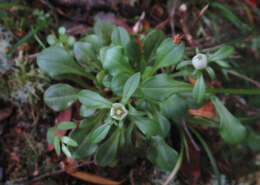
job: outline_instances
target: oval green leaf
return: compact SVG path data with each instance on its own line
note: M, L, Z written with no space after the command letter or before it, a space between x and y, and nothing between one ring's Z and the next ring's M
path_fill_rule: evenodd
M68 130L76 127L76 124L73 122L68 121L66 122L62 122L58 125L57 129L60 130Z
M152 139L151 147L147 150L147 154L146 155L149 160L154 164L162 169L169 171L171 171L174 167L176 163L178 156L177 152L166 143L165 143L164 139L159 136L153 136Z
M44 96L44 102L52 109L56 111L61 111L66 109L72 105L77 99L77 95L79 91L79 89L74 88L71 86L67 84L56 84L51 86L45 91Z
M70 74L85 75L84 72L79 65L75 63L72 56L63 48L59 47L52 47L45 49L42 51L37 59L37 63L40 69L47 74L52 77L59 76L57 75Z
M204 99L206 91L206 87L205 82L203 76L204 75L200 75L198 79L196 81L195 85L193 89L193 97L195 101L197 104L201 103Z
M247 134L246 128L242 125L240 121L232 115L220 101L217 97L212 97L211 100L215 107L220 118L220 123L219 132L223 140L231 144L237 144L243 141L245 138Z
M138 87L138 86L140 82L140 78L141 76L139 71L138 73L136 73L129 78L126 82L124 86L122 100L120 101L124 104L126 104L129 99L134 93Z
M102 166L106 166L111 164L115 159L116 158L119 141L120 134L119 130L116 130L110 138L104 143L100 146L97 152L96 159L98 163Z
M79 100L82 104L87 106L88 107L97 109L110 108L112 105L112 103L97 93L93 91L87 90L83 90L78 94Z

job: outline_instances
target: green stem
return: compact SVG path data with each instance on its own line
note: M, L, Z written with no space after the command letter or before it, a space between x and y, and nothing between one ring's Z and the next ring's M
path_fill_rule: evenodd
M207 92L216 93L216 94L221 93L235 94L246 95L260 95L260 89L235 89L229 88L225 89L221 88L207 88Z
M36 32L34 35L34 37L35 39L44 50L46 47L42 41L40 39L37 34Z
M8 55L12 55L16 50L19 46L28 40L38 32L45 27L45 25L41 25L35 29L32 30L23 37L15 44L14 45L8 52Z
M180 168L182 163L184 150L184 138L182 138L181 149L181 151L175 166L170 175L164 183L163 185L167 185L173 180Z

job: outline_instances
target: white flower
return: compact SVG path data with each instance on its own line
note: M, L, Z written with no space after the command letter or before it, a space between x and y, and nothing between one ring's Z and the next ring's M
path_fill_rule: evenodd
M192 63L194 67L194 68L200 70L198 69L203 69L207 67L207 56L204 54L198 53L200 54L198 54L192 58Z
M126 108L124 107L125 106L119 103L114 103L112 106L111 111L110 109L110 113L111 117L117 120L122 120L127 116L128 112Z

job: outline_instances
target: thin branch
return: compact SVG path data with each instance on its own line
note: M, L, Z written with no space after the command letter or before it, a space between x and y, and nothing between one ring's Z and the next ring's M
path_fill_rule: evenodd
M252 83L253 84L259 88L260 88L260 82L259 82L248 77L242 74L238 73L234 71L229 70L225 70L226 72L238 77Z
M199 147L193 138L186 125L186 123L184 119L182 119L182 124L185 131L190 140L194 147L197 151L200 151L200 148Z
M73 170L80 167L93 163L93 161L85 161L80 164L74 166L70 168L61 169L49 172L46 173L35 177L32 179L30 179L30 177L18 179L19 180L8 181L9 184L13 184L22 183L28 182L30 184L33 182L35 182L43 179L49 177L60 174L64 172Z

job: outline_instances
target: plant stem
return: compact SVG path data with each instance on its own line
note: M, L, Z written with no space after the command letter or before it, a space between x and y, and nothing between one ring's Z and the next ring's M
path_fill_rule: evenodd
M170 182L171 181L173 180L180 168L182 163L183 156L184 146L184 142L182 137L181 151L175 166L173 170L170 175L164 183L163 185L168 185Z
M34 37L35 39L44 50L46 47L42 41L40 39L37 34L36 32L34 35Z
M228 73L229 73L240 78L252 83L253 84L259 88L260 88L260 82L259 82L248 77L244 75L234 71L228 70L223 70L226 71Z
M225 89L221 88L207 88L207 91L213 93L224 93L233 94L248 95L260 95L260 89L237 89L229 88Z

